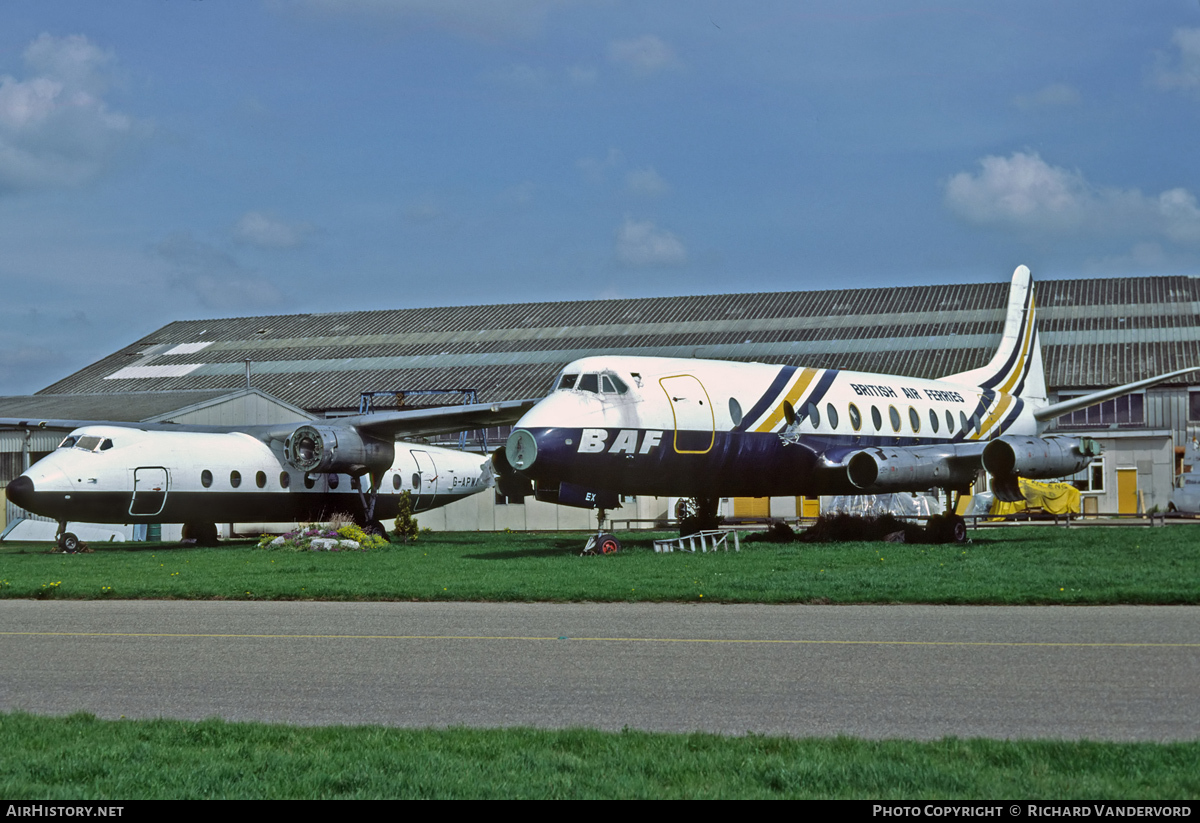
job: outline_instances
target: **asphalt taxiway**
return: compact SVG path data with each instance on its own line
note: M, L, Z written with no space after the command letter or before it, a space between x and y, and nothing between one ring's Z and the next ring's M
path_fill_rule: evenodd
M220 718L302 724L376 724L415 727L448 725L631 728L652 730L929 739L943 736L1120 740L1200 740L1200 609L1189 607L1129 607L780 606L697 604L331 603L143 601L0 601L0 709L52 714L88 711L102 717Z

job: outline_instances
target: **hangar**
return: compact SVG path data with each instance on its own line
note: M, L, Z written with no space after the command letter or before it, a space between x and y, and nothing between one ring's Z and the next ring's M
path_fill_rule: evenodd
M732 359L934 377L979 367L988 360L1002 332L1008 283L484 305L176 321L31 396L0 398L0 415L114 420L243 423L326 417L359 411L363 393L373 392L372 407L460 402L468 389L483 402L543 396L563 364L598 353ZM1047 384L1053 401L1200 363L1200 277L1156 277L1037 281L1037 303ZM1166 384L1056 420L1051 431L1092 436L1104 445L1105 455L1072 480L1083 492L1084 511L1129 512L1166 507L1188 443L1200 424L1200 384ZM478 495L422 516L422 525L467 530L585 528L595 522L589 512L533 501L509 501L495 495ZM47 433L0 432L0 483L5 483L59 439ZM727 501L726 512L788 516L814 512L817 501L774 499ZM649 520L667 517L672 500L630 499L613 517ZM486 442L493 449L507 432L492 430ZM466 446L483 449L485 438L476 436ZM9 505L8 518L25 516Z

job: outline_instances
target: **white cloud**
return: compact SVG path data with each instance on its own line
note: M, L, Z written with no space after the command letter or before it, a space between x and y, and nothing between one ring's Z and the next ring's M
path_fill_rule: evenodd
M27 47L23 57L33 76L21 81L8 75L0 77L0 193L77 185L92 179L106 170L135 135L138 125L127 115L110 111L102 97L108 86L107 69L113 61L112 53L101 50L79 34L58 39L43 33Z
M648 197L660 197L670 193L670 185L651 167L632 171L626 175L626 186L629 191L635 194Z
M1029 95L1019 95L1013 98L1013 103L1016 107L1026 111L1030 111L1077 106L1083 101L1077 89L1065 83L1057 83L1046 86Z
M681 64L671 47L658 37L653 35L645 35L635 38L610 42L608 52L610 61L635 74L646 75L665 70L681 68Z
M1200 213L1195 196L1183 188L1172 189L1155 196L1147 196L1137 190L1095 186L1085 179L1082 173L1047 164L1035 153L1017 152L1007 158L988 155L980 161L981 169L977 176L962 171L946 183L945 202L949 209L962 218L980 225L1002 225L1027 231L1054 234L1081 234L1140 237L1147 235L1160 235L1181 243L1200 243Z
M688 258L682 242L672 233L658 228L651 220L638 222L627 216L616 234L616 257L622 264L633 267L662 266L675 266L684 264Z
M1160 55L1154 80L1161 89L1180 89L1200 94L1200 28L1180 28L1175 30L1172 36L1172 42L1178 52L1171 55Z
M271 215L262 212L252 211L242 216L234 228L233 233L234 239L238 242L263 248L276 249L292 248L302 245L316 230L310 223L287 223Z

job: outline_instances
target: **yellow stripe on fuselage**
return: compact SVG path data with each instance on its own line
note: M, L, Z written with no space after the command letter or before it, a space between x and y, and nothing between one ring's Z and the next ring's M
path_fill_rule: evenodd
M787 393L775 406L767 418L753 430L757 432L773 431L775 427L784 417L783 400L787 400L795 407L801 397L815 378L819 370L814 368L804 368L793 386Z
M1014 399L1012 395L1005 394L1001 394L991 413L981 423L980 430L973 439L981 439L985 433L994 425L998 424L1009 407L1011 406Z

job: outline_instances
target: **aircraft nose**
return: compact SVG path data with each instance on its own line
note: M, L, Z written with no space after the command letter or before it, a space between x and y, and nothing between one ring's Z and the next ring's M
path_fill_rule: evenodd
M32 479L24 474L16 478L9 483L6 488L6 492L7 498L22 508L28 509L28 504L32 501L34 492L34 483Z

